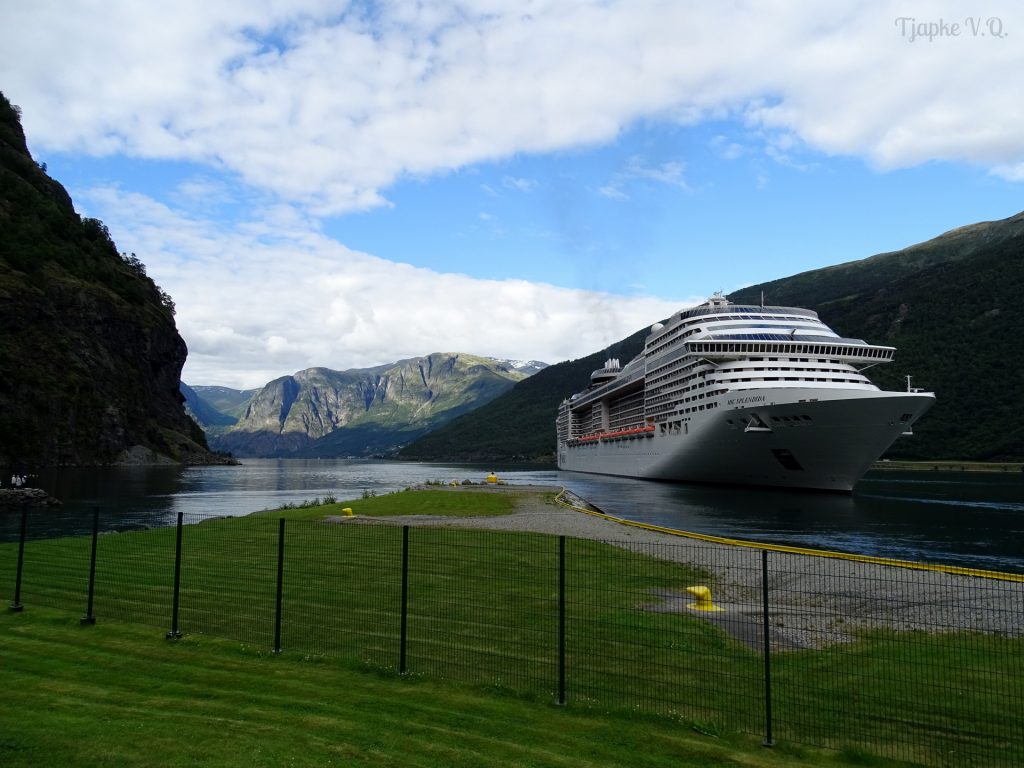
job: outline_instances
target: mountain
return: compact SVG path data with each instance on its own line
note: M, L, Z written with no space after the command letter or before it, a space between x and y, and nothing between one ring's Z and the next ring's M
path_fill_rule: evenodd
M126 461L169 460L192 463L216 460L206 449L205 435L184 411L178 384L187 349L175 326L173 301L151 281L138 257L119 254L105 226L99 220L79 217L66 190L35 162L28 150L18 110L0 93L0 328L0 466L94 465Z
M490 403L461 416L421 437L399 451L399 458L419 460L489 461L494 460L515 461L554 458L555 441L554 420L558 404L569 394L582 388L593 370L600 368L608 357L617 357L625 361L639 354L648 331L644 329L602 351L580 359L548 366L536 374L520 382Z
M211 444L216 443L225 432L238 422L250 400L259 390L237 390L225 387L213 386L190 386L182 382L179 389L185 400L185 410L202 429Z
M762 292L766 304L812 308L839 334L897 347L896 362L870 369L869 376L885 389L905 389L905 375L913 375L913 385L937 392L937 404L915 427L915 437L900 439L886 455L895 458L919 459L1016 460L1024 459L1024 424L1018 413L1024 387L1017 363L1024 355L1024 216L1024 212L1004 220L967 225L908 248L745 288L729 296L734 303L760 303ZM643 328L606 352L555 365L520 383L493 402L429 434L403 449L400 456L424 460L553 458L555 443L554 420L559 401L588 384L589 374L609 356L626 361L639 353L649 329Z
M458 353L437 353L371 368L336 371L324 368L312 368L273 380L252 396L235 425L210 439L214 446L241 456L359 456L390 452L456 416L493 400L528 375L509 362Z
M246 406L259 389L239 390L221 386L210 386L196 385L188 388L193 392L194 399L202 402L204 407L213 409L221 417L226 417L231 424L235 423L244 413Z
M182 383L180 389L185 399L185 410L204 431L209 441L215 441L229 428L238 422L250 400L260 390L238 390L217 386L192 386Z
M1024 216L1024 212L1004 220L967 225L906 249L803 274L736 292L733 301L759 302L762 289L769 304L796 304L813 309L837 332L897 347L896 362L871 369L869 376L885 389L905 389L905 375L913 375L913 385L937 392L935 407L914 426L915 437L898 441L887 455L893 458L926 459L1018 460L1024 457L1024 424L1019 415L1019 404L1024 396L1024 384L1018 366L1024 352Z
M525 361L504 359L490 358L496 363L512 369L528 376L534 375L548 366L548 364L540 361L533 360Z

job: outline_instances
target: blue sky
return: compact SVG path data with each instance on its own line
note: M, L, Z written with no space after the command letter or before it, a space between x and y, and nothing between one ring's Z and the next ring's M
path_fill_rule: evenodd
M555 362L587 354L710 294L901 248L964 224L1007 217L1024 209L1024 12L1001 1L982 10L959 2L770 2L754 4L644 0L602 2L344 3L310 0L207 3L183 0L159 8L120 0L102 5L44 0L4 12L0 89L21 109L32 155L69 189L80 213L104 219L122 251L135 252L178 306L177 324L191 351L183 378L190 383L250 387L306 367L357 368L442 350Z

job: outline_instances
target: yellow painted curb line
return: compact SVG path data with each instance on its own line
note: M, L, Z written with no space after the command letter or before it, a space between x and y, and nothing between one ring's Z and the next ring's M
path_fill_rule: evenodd
M556 503L563 507L628 526L659 533L693 539L716 544L751 548L793 554L830 558L863 563L912 569L1013 582L1024 583L1024 574L1017 574L941 564L931 564L828 550L806 548L744 540L691 532L629 520L575 506L562 498L566 490L562 488L555 498Z

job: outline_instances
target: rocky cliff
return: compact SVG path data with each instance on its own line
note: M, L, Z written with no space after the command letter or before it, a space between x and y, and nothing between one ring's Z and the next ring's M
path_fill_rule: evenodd
M0 93L0 389L0 465L92 465L163 457L182 462L211 461L202 431L186 416L178 389L187 349L174 324L173 301L150 280L139 258L119 254L105 226L97 220L79 218L65 189L30 157L17 109Z
M359 456L391 451L456 416L492 400L527 376L506 362L458 353L438 353L373 368L342 371L316 367L274 380L253 396L237 425L211 440L216 447L243 456Z

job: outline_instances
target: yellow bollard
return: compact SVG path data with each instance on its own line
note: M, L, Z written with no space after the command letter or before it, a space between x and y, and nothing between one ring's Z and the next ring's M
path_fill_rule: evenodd
M347 517L354 517L352 508L346 507L341 510L343 514Z
M687 587L685 590L696 597L696 602L687 604L688 608L695 610L709 612L716 612L725 610L713 603L710 589L706 586L700 585Z

